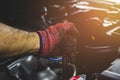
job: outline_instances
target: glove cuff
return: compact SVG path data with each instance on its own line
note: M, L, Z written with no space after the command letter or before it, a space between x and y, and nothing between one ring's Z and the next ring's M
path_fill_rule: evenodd
M40 31L37 32L37 33L39 37L39 40L40 44L39 42L40 47L38 53L39 55L42 54L43 42L42 37Z
M38 33L40 36L40 51L39 51L42 56L50 55L50 54L58 43L59 42L58 39L60 36L59 37L60 32L55 28L49 28L43 31L38 31ZM56 33L57 34L54 33L55 31Z
M48 43L49 45L48 40L48 36L45 31L38 31L38 32L40 39L40 45L39 54L43 56L47 55L49 52L49 47Z

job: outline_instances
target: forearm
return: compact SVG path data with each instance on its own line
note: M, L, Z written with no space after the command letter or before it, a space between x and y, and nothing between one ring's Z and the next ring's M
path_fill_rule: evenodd
M29 32L13 28L7 25L0 23L0 57L9 57L22 54L25 53L37 52L39 50L40 46L39 37L37 33Z

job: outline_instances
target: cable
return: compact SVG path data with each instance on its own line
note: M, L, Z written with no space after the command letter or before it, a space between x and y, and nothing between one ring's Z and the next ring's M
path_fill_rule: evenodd
M76 76L77 72L76 66L74 64L68 63L69 66L73 67L73 71L75 72L73 72L73 76Z

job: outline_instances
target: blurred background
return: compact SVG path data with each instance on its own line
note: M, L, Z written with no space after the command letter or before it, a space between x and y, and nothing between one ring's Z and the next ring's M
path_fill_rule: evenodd
M33 31L42 30L46 29L49 26L59 22L63 22L66 18L69 21L74 22L76 26L79 31L79 37L77 37L78 43L77 48L76 59L76 63L78 70L78 74L84 73L90 75L92 74L101 72L109 66L111 62L117 58L119 58L120 48L120 1L118 0L0 0L0 21L7 24L17 28L29 31Z

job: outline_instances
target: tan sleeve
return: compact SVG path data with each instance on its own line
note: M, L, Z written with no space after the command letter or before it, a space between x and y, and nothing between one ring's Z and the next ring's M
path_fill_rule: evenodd
M38 51L40 47L40 43L38 34L35 32L29 32L17 29L14 28L9 26L2 23L0 23L0 58L6 57L10 57L23 54L31 53L36 52Z

